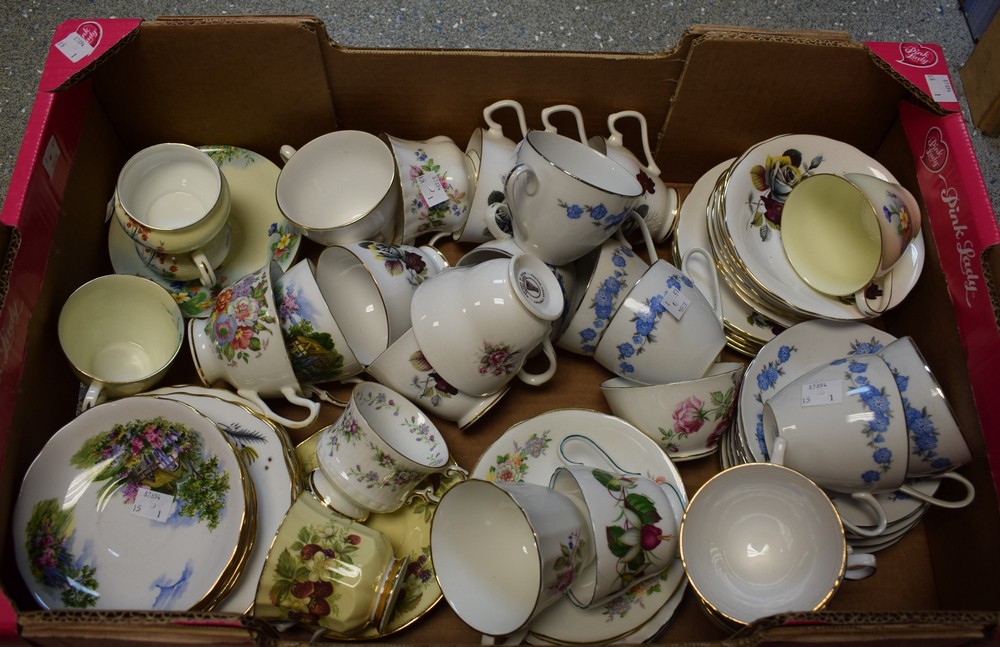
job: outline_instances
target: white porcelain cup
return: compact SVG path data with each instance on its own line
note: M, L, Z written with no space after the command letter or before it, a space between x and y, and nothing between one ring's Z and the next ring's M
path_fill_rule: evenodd
M402 394L426 411L442 419L453 421L463 430L480 419L507 394L509 388L505 387L495 393L485 396L470 395L459 390L447 382L425 357L418 344L411 328L394 342L367 367L366 372L377 381Z
M276 187L276 200L281 212L307 238L326 246L365 240L392 242L398 239L398 223L401 217L401 199L395 162L390 148L382 139L369 133L355 130L338 130L316 137L297 150L289 145L282 146L278 152L285 162L278 176Z
M950 406L939 383L911 337L904 336L888 344L877 353L886 362L893 374L900 392L909 441L909 457L907 476L912 478L937 474L966 465L972 460L971 452Z
M411 318L415 337L424 355L445 380L460 390L473 395L485 396L499 391L515 377L531 385L541 384L551 379L556 369L556 356L550 340L552 325L563 313L564 300L561 287L551 269L535 256L523 252L508 259L493 259L468 267L450 269L430 278L418 287L413 296ZM548 362L548 367L537 373L525 369L526 359L540 346Z
M801 179L788 194L781 215L781 242L786 255L795 272L809 285L821 293L836 296L855 296L862 293L875 281L889 272L903 255L907 247L920 231L921 217L919 205L911 193L899 185L868 174L848 173L841 175L819 173Z
M170 253L194 252L209 242L228 221L231 204L228 182L219 167L207 153L189 145L177 143L161 143L140 150L125 163L118 175L113 202L116 220L131 238L144 246Z
M517 148L516 164L510 171L505 182L506 205L512 218L513 237L521 248L552 265L564 265L578 259L597 247L615 233L632 211L643 192L638 180L618 163L581 143L553 132L531 130ZM502 238L512 236L502 230L494 218L487 221L495 237Z
M861 536L879 536L886 528L886 514L872 494L899 491L933 504L948 507L961 507L971 502L975 489L967 480L951 471L940 476L954 480L967 487L964 499L955 502L937 499L904 484L907 477L909 444L900 393L893 374L882 358L877 355L851 355L816 367L779 389L763 406L762 426L765 443L771 447L771 460L801 472L823 488L848 494L873 510L878 521L875 526L863 528L848 525L852 531Z
M138 239L133 240L135 250L143 266L171 280L187 281L197 279L206 287L211 288L217 286L219 281L215 271L225 260L231 248L231 228L227 222L220 231L200 248L190 252L171 252L146 245Z
M644 384L661 384L702 377L716 360L726 343L721 320L721 305L717 274L712 273L715 282L711 289L715 303L709 301L698 286L689 278L686 267L694 253L711 259L710 253L701 248L694 247L686 251L679 270L664 259L657 259L631 288L609 323L596 349L594 357L601 365L621 377Z
M350 518L365 519L370 512L383 513L393 512L403 506L420 483L428 476L448 469L450 461L449 449L441 433L419 408L402 395L381 384L364 381L355 385L344 411L336 421L321 431L316 446L319 473L312 476L319 497L331 508Z
M490 206L504 202L504 177L514 165L516 141L504 135L502 126L494 117L495 113L505 109L514 112L520 129L518 141L528 132L523 107L516 100L504 99L489 105L483 111L483 116L488 128L475 128L466 148L466 152L476 169L475 190L465 225L452 235L461 242L482 243L494 238L486 222L495 216Z
M296 376L301 384L313 384L347 379L360 373L365 369L351 349L343 332L331 312L316 280L315 268L311 260L307 258L300 261L284 272L272 266L276 303L283 339Z
M593 541L588 523L575 503L566 496L544 485L524 483L500 483L471 479L456 484L441 497L431 527L430 546L437 579L445 599L461 620L477 631L490 636L505 636L528 626L532 619L561 598L583 569L594 560Z
M593 148L609 156L635 175L644 189L644 194L635 208L645 222L654 241L661 242L670 234L678 216L679 203L676 190L666 186L660 177L660 170L654 161L649 142L647 122L643 114L633 110L625 110L609 115L607 122L610 135L606 138L595 136L590 138L587 143ZM638 123L644 160L638 157L624 144L624 137L618 126L618 122L623 119L635 119Z
M874 574L877 564L873 554L853 553L848 547L839 515L830 500L820 488L801 473L781 466L765 463L749 463L727 469L715 475L696 492L689 502L680 527L680 554L687 578L698 597L708 610L730 624L740 626L777 613L819 611L826 607L844 579L860 579Z
M402 217L400 243L411 244L422 235L443 232L454 235L465 227L476 188L476 170L472 159L447 136L438 136L425 140L408 140L383 134L394 156L401 193Z
M717 362L711 366L703 377L664 384L642 385L617 376L601 383L599 387L613 414L631 423L659 444L673 461L704 457L716 451L723 435L729 428L735 409L745 366L739 362Z
M290 428L301 428L312 424L319 412L319 404L304 397L283 340L271 275L272 270L270 262L220 290L208 319L190 319L188 323L188 340L195 366L201 380L207 387L224 380L236 388L238 394L250 401L268 418ZM262 398L282 398L306 411L304 418L295 420L276 413Z
M328 307L343 331L351 348L362 364L366 366L411 327L410 304L417 287L427 279L447 267L447 261L436 249L426 246L394 245L373 241L363 241L355 243L331 245L319 255L316 265L316 279Z
M82 409L88 409L108 399L132 395L149 389L162 379L182 347L184 338L184 322L178 305L166 289L151 280L137 276L112 274L92 279L75 290L63 304L58 321L58 337L62 350L75 374L87 388L82 401Z
M565 494L579 504L589 522L594 540L595 559L593 563L582 571L566 592L570 600L580 608L591 608L605 603L625 590L663 572L677 556L679 514L683 507L676 492L666 490L671 486L661 485L641 475L624 473L587 465L569 465L555 469L549 484L552 489Z

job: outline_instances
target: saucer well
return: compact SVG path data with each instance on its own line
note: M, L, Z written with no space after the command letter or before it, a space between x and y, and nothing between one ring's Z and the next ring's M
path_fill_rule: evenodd
M220 166L230 186L232 204L229 219L232 239L230 252L216 271L221 288L258 269L270 259L275 260L285 271L291 266L298 252L301 237L277 207L275 191L279 168L265 157L249 150L231 146L206 146L201 148ZM216 290L205 288L199 280L177 281L165 278L156 271L146 266L136 252L131 238L115 221L109 225L108 245L111 263L116 273L144 276L164 286L178 302L185 317L193 318L206 317L211 313Z

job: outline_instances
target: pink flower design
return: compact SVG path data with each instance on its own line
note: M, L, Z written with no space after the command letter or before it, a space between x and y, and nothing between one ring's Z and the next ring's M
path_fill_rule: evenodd
M673 413L674 427L674 431L679 434L688 435L699 431L703 425L705 420L705 413L703 410L704 402L695 396L692 396L680 403Z

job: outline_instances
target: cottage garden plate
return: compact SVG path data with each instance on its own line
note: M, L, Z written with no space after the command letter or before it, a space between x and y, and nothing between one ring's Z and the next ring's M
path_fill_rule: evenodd
M286 431L245 405L229 401L215 394L222 389L206 389L199 394L183 386L160 388L148 394L186 403L214 421L244 457L257 494L256 535L250 555L234 588L214 610L223 612L246 613L252 608L259 576L265 562L269 546L288 509L302 489L299 470L292 443Z
M595 411L579 409L561 409L547 412L512 426L482 454L471 474L471 478L498 481L524 482L547 485L554 470L563 464L559 456L560 446L568 436L583 436L596 442L621 469L642 474L675 488L685 505L687 497L678 470L655 442L636 428L618 417ZM662 576L639 584L606 604L588 609L581 609L565 598L544 611L530 624L528 640L537 644L578 644L601 645L623 640L632 642L638 634L654 636L672 618L672 613L659 613L666 606L676 606L686 587L678 557ZM569 460L606 467L607 463L593 447L586 443L572 443L565 446Z
M230 186L232 205L229 220L231 231L231 250L216 272L222 287L261 267L270 259L276 261L284 271L291 266L298 252L301 238L278 208L274 192L280 168L266 158L246 149L230 146L206 146L201 148L220 166ZM214 301L214 291L204 287L199 280L178 281L165 278L157 271L148 267L136 253L132 240L120 226L112 221L109 231L108 245L111 262L116 273L144 276L164 286L178 302L185 317L207 317L211 312Z
M18 568L31 593L44 609L211 610L229 590L247 557L254 534L254 488L235 449L211 420L181 402L138 396L103 404L86 411L64 426L46 443L26 473L14 511L15 554Z

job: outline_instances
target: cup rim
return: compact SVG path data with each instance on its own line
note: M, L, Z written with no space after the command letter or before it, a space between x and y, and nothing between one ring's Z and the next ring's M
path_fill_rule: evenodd
M632 199L636 199L642 196L644 191L640 183L623 166L606 155L578 141L551 131L532 129L527 132L523 140L536 154L554 169L590 187L606 193ZM561 142L568 147L577 151L577 155L601 161L609 167L601 174L601 178L583 178L581 173L566 168L552 158L551 151L548 155L538 147L542 144L535 140L539 139ZM600 181L610 174L619 174L620 170L622 177L621 181L633 186L620 190L605 185Z

